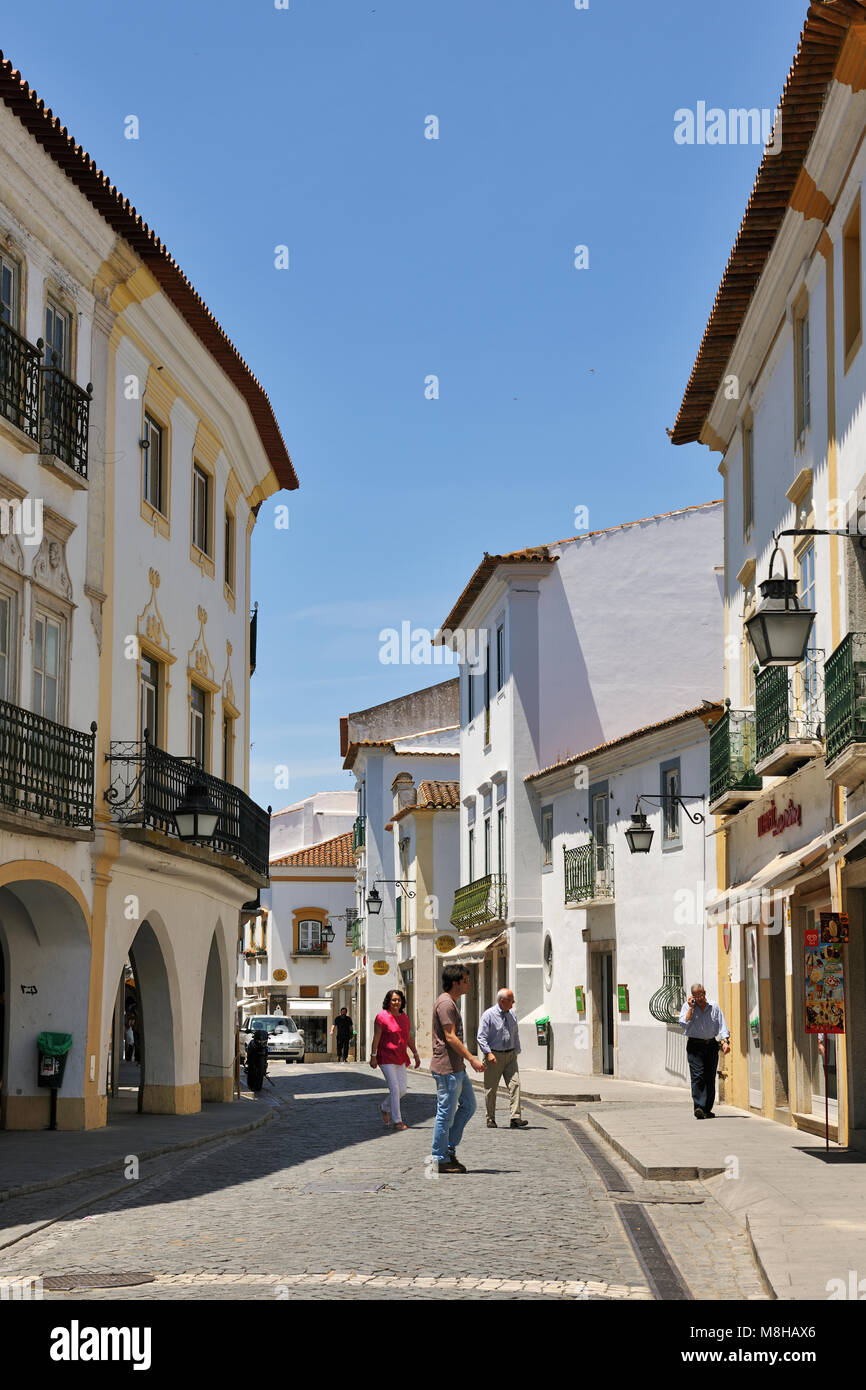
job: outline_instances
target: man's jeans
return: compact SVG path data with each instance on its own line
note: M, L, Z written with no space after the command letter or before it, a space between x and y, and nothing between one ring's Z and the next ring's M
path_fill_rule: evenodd
M467 1072L462 1071L444 1075L434 1074L437 1091L437 1109L435 1118L432 1151L434 1159L441 1163L447 1163L459 1144L466 1125L475 1112L476 1104L473 1088Z

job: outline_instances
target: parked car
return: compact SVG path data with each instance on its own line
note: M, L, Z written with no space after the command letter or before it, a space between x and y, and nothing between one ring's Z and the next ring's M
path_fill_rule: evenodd
M301 1063L304 1059L305 1043L303 1032L291 1017L279 1015L255 1015L246 1019L240 1029L242 1051L254 1030L265 1030L268 1035L268 1060L285 1060L287 1064L291 1062Z

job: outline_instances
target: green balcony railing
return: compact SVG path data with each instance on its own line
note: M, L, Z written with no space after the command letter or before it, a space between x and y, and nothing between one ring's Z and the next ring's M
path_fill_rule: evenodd
M805 661L798 668L766 667L756 676L756 762L760 762L781 746L793 742L820 739L823 718L823 675L817 650L810 650Z
M353 954L357 955L363 953L363 919L359 917L353 922L352 927L351 945Z
M365 832L366 816L360 816L356 818L353 827L353 852L365 846Z
M451 924L462 931L492 921L505 920L507 911L507 895L506 878L504 874L489 874L457 889L450 919Z
M845 748L854 743L866 742L866 633L849 632L827 660L824 667L826 718L826 756L829 765Z
M564 851L564 868L565 902L579 902L602 898L614 899L613 846L597 843L592 835L586 844Z
M402 894L398 894L396 902L396 934L401 934L402 930Z
M737 790L761 790L763 780L753 772L756 758L756 724L754 710L732 710L727 700L725 712L710 729L710 804L714 802L727 792Z

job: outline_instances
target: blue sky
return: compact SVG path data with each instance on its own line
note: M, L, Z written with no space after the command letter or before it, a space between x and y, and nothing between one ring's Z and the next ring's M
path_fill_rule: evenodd
M409 623L435 631L483 555L573 536L575 507L585 506L592 530L719 496L718 456L697 445L675 448L667 440L761 155L758 146L677 145L673 112L685 107L775 107L796 48L807 0L729 0L721 7L680 0L654 7L637 0L590 0L586 11L567 0L296 0L284 11L269 0L148 0L147 6L47 0L7 9L0 34L3 51L159 234L268 391L300 478L301 489L264 505L254 534L253 595L260 604L259 666L253 679L251 792L276 808L319 789L353 785L338 756L338 717L447 676L441 667L381 664L379 631ZM274 506L289 501L289 531L274 528ZM140 139L123 138L128 114L139 116ZM289 791L274 788L276 766L289 766ZM574 269L576 245L589 247L589 268ZM289 270L274 267L277 245L289 247ZM424 138L429 115L439 118L439 140ZM425 381L438 376L439 399L425 398Z

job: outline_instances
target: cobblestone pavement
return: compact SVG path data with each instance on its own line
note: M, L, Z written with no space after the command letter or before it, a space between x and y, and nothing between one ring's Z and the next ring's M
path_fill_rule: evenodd
M277 1117L262 1129L142 1164L138 1181L124 1180L123 1172L11 1200L0 1209L0 1280L82 1272L96 1280L105 1273L146 1272L154 1277L146 1285L45 1293L49 1299L386 1298L652 1299L652 1291L614 1208L615 1199L557 1116L579 1119L591 1106L527 1106L528 1130L511 1131L504 1091L498 1130L485 1128L482 1105L465 1133L460 1156L470 1170L466 1175L434 1175L429 1155L435 1104L432 1079L411 1074L404 1114L410 1128L397 1133L384 1127L378 1109L382 1077L368 1067L324 1065L274 1070L275 1092L283 1103ZM646 1183L606 1150L632 1189L625 1200L647 1200L645 1209L695 1299L744 1299L764 1297L744 1235L701 1183Z

